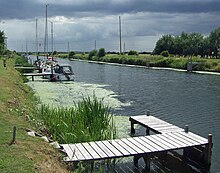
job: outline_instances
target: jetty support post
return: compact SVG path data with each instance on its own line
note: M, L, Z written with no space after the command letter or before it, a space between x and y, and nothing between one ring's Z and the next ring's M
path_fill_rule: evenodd
M146 129L146 135L150 135L150 130L147 126ZM150 111L147 111L147 116L150 116Z
M148 155L143 156L143 157L145 164L145 170L147 173L150 172L150 163L151 159L150 155L146 154Z
M206 152L207 150L206 158L205 158L208 170L210 169L211 165L211 161L212 149L213 145L212 138L212 134L209 134L208 137L208 144L206 146Z
M185 160L190 154L190 149L189 148L185 148L184 150L183 148L183 156ZM188 133L189 131L189 125L185 125L184 130L185 133Z
M133 161L134 162L134 166L138 168L138 163L139 159L143 157L145 164L145 170L147 173L150 172L150 168L151 156L148 154L143 154L145 155L140 155L134 156Z
M136 123L134 121L130 116L129 120L131 123L131 134L135 134L134 124Z

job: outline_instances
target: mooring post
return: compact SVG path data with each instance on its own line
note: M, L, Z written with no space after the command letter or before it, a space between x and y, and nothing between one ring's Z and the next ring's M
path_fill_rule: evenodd
M208 145L206 147L207 152L207 156L206 160L208 169L210 169L211 165L211 161L212 149L213 145L212 138L212 134L209 134L208 137Z
M186 149L183 149L183 156L185 160L188 156L189 154L189 149L188 148L184 148ZM187 125L185 125L184 130L185 133L188 133L189 131L189 126Z
M13 130L13 136L11 141L9 145L11 145L15 142L16 134L16 127L14 125Z
M146 127L146 135L150 135L150 131L148 127ZM150 116L150 111L147 111L147 116Z
M189 126L187 125L186 124L184 129L185 133L188 133L189 131Z
M34 81L34 76L32 74L32 81Z

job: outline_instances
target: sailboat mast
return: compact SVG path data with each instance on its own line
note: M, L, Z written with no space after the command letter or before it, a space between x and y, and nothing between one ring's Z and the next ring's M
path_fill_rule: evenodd
M53 22L51 22L51 46L52 44L51 48L52 50L51 49L52 52L52 56L53 54L53 48L54 50L53 45Z
M38 25L38 19L36 19L36 50L37 60L38 58L38 29L37 31Z
M47 17L47 10L48 4L46 4L46 13L45 26L45 34L44 47L44 52L46 55L48 59L48 26L47 22L48 24Z

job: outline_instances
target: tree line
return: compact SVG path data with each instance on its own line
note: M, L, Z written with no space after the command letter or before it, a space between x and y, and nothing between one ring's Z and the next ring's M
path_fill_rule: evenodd
M0 29L0 54L3 54L5 50L5 36L4 31L1 31Z
M216 57L217 59L220 46L220 28L218 28L214 30L207 36L203 36L202 34L194 32L193 33L189 33L183 32L179 35L175 36L171 35L163 35L156 43L156 45L153 51L153 54L158 54L164 53L164 51L168 52L170 54L182 56L192 56L192 55L196 56L200 55L202 57L209 57L207 56Z

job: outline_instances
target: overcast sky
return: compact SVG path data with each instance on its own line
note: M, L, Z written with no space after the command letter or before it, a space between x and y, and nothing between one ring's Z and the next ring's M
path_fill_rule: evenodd
M0 30L3 30L8 38L8 47L10 50L25 51L27 42L28 51L35 51L36 19L38 19L38 37L40 45L40 51L43 51L43 47L45 31L45 14L46 4L48 4L48 20L54 23L54 46L57 51L67 51L69 42L70 50L89 51L95 48L95 39L97 49L103 47L108 51L119 51L119 27L118 23L120 15L122 22L122 48L126 50L149 51L153 50L156 42L162 35L169 34L176 35L182 32L198 32L204 35L208 35L211 31L220 26L220 0L46 0L0 0ZM51 23L48 21L49 41L49 51L51 48L50 39L51 33Z

